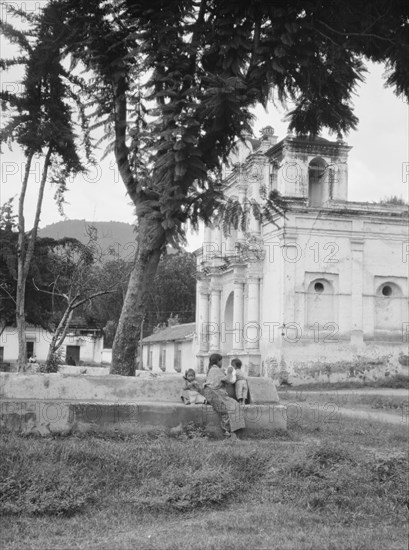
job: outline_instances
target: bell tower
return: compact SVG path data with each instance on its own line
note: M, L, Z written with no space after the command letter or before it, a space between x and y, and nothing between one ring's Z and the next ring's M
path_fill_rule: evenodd
M269 190L277 189L283 196L307 199L309 206L316 207L327 204L331 201L346 201L348 196L348 153L351 148L339 136L337 141L331 141L321 137L295 136L289 134L282 140L268 149L265 153L269 160Z

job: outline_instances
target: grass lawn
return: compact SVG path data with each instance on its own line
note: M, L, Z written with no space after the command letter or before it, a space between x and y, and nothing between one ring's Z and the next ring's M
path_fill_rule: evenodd
M390 550L407 548L408 486L407 425L391 426L360 420L350 420L318 425L304 419L287 431L234 442L208 440L194 426L176 438L170 438L160 433L126 438L107 438L91 436L40 439L7 434L1 436L0 488L1 550L48 549L201 549L267 550L323 549Z
M408 422L409 418L409 404L408 397L400 394L396 395L380 395L362 392L340 393L336 390L332 392L321 391L321 392L296 391L280 391L279 394L282 403L291 402L300 405L307 405L311 410L315 408L317 416L321 409L321 417L325 417L325 410L327 410L327 418L332 412L335 416L339 409L351 409L369 412L383 412L400 418L404 422Z
M356 380L344 380L336 382L313 382L298 384L290 387L291 390L302 390L321 391L319 390L331 391L341 389L356 389L379 388L402 389L409 389L409 375L398 374L387 377L383 377L377 380L364 380L360 381ZM283 386L277 389L285 389L285 386Z

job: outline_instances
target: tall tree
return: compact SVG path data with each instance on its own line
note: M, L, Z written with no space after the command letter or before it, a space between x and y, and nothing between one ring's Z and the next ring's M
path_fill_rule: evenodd
M52 300L52 312L48 325L53 334L50 343L45 367L51 363L56 352L62 345L69 329L73 314L97 298L114 292L121 282L121 277L115 279L100 281L99 276L101 272L100 261L100 252L95 240L91 237L89 243L85 245L74 239L65 239L53 242L52 251L48 256L47 267L48 282L47 289L38 287L38 291L48 294Z
M17 227L16 216L13 212L13 200L11 197L4 205L0 205L0 337L6 326L15 319L15 282L12 274L16 257L15 253L17 238Z
M58 241L48 238L37 238L34 248L34 252L26 282L25 303L25 318L27 322L51 330L54 303L49 293L39 293L39 289L48 291L54 280L52 271L53 261L52 255L54 250L67 245L67 242L73 243L68 239ZM16 325L16 295L18 275L18 233L17 216L12 213L12 198L0 210L0 333L8 325Z
M193 254L181 251L175 254L166 254L161 258L153 283L146 300L146 315L144 323L144 335L148 335L152 333L154 327L159 324L164 323L171 317L177 317L180 323L186 323L195 321L196 281L195 275L197 271L196 258Z
M76 79L68 74L61 62L61 49L64 42L63 36L68 30L63 24L60 7L54 2L45 8L41 17L37 15L28 15L24 12L8 7L11 13L27 19L31 25L31 30L28 34L18 30L6 22L2 21L0 27L6 38L18 45L22 55L14 59L1 61L1 69L6 70L11 66L22 64L25 70L21 85L23 91L17 95L1 90L1 99L8 107L8 121L1 131L1 141L15 142L23 149L26 159L19 198L18 217L17 287L15 300L17 329L19 343L18 370L24 369L26 362L26 283L33 257L46 182L50 179L57 187L56 194L61 201L68 176L82 171L83 167L78 153L72 118L73 109L70 105L77 97L69 83ZM37 201L33 226L30 232L26 231L24 207L30 176L32 163L35 156L43 158L42 172L37 194ZM84 116L81 124L87 137L87 128ZM86 137L85 150L89 153L89 143Z
M94 73L93 92L98 122L112 128L114 139L113 149L122 179L133 202L138 220L137 251L113 347L113 373L133 374L139 328L145 313L144 304L162 253L169 242L178 244L184 241L185 224L189 219L194 226L202 218L206 224L222 202L219 172L235 140L251 129L251 107L258 103L267 104L272 90L281 102L291 100L296 106L289 114L289 127L298 133L318 134L323 127L339 134L355 128L358 122L351 105L352 92L365 73L363 58L385 63L388 70L387 83L407 98L409 93L408 3L401 1L328 0L250 0L61 0L65 23L72 31L66 45L68 51Z

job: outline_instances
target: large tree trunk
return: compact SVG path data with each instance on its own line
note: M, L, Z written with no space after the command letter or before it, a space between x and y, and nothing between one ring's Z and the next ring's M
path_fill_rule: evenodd
M120 76L113 84L114 96L115 132L115 157L120 174L129 195L135 205L138 222L136 241L137 247L134 263L113 344L111 374L134 376L141 326L144 316L144 308L145 298L152 285L159 261L166 244L166 234L161 222L162 218L158 211L149 206L152 197L144 191L142 183L135 178L129 160L129 150L126 142L127 114L127 102L126 93L128 86L126 77Z
M113 343L112 356L111 374L117 374L131 376L135 375L135 364L137 355L139 336L145 312L144 307L146 293L151 288L160 258L165 245L165 233L161 224L160 220L143 217L138 223L137 250L121 314Z

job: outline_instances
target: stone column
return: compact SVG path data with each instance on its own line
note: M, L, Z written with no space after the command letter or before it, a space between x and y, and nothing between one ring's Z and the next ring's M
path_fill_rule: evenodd
M295 323L301 320L296 317L296 310L295 303L296 295L295 291L296 285L296 279L297 265L302 259L302 251L301 246L296 242L297 234L287 232L281 247L281 252L283 260L282 281L283 282L282 289L282 316L283 322L288 323Z
M220 258L220 257L224 255L224 252L225 246L223 243L223 232L221 226L219 229L218 227L213 230L213 237L215 245L216 251L216 256Z
M234 281L234 302L233 315L234 337L233 350L239 352L243 350L243 336L244 314L244 282L240 279Z
M252 234L259 235L261 231L261 225L260 223L256 218L252 212L250 215L249 230L249 232Z
M246 349L253 351L259 349L259 340L261 335L260 318L260 280L258 275L250 274L247 279L248 297L248 308L247 321L244 332L244 337L246 341Z
M200 352L207 352L209 348L208 332L209 326L209 293L208 286L204 284L199 284L198 287L199 294L198 307L198 323L199 347Z
M238 191L238 199L241 206L243 207L244 204L246 199L246 189L244 185L243 184L239 186ZM240 242L244 242L245 240L244 232L242 230L240 226L238 227L237 236L237 241Z
M210 315L209 334L210 338L209 343L209 347L210 351L220 351L220 305L221 291L219 287L213 286L211 288L210 311Z

